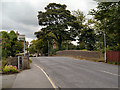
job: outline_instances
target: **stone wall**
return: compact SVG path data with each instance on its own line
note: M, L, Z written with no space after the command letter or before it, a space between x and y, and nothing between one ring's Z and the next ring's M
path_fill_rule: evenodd
M9 57L8 60L8 65L18 66L18 57Z
M29 69L30 68L29 61L29 57L27 56L24 57L23 55L23 59L22 63L19 63L23 65L20 65L20 68L23 69ZM18 66L18 57L9 57L8 60L8 65L11 65L19 67Z
M59 51L55 54L57 55L60 56L70 56L75 57L88 59L93 58L100 59L98 58L103 58L103 54L99 52L95 51L88 51L74 50L64 50L63 51Z
M0 72L2 69L2 61L0 59Z
M23 57L23 69L29 69L30 67L29 61L29 57L28 56L24 56L26 57Z

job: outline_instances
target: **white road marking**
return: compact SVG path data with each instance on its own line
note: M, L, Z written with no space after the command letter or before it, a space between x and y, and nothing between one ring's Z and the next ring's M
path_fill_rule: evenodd
M118 76L120 76L120 75L112 73L107 71L102 71L101 69L101 73L102 72L113 75Z
M58 88L53 82L44 70L39 66L35 64L34 63L35 66L42 70L42 71L50 82L52 84L53 88L57 89Z

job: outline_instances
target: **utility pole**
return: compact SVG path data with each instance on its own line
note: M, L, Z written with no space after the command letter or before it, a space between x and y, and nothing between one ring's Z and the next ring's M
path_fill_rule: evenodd
M106 54L106 35L104 30L104 48L105 52L104 55L105 59L105 63L107 63Z
M107 63L106 52L106 31L105 33L106 29L106 19L105 17L104 26L104 53L105 63Z
M49 39L48 41L48 57L49 55Z

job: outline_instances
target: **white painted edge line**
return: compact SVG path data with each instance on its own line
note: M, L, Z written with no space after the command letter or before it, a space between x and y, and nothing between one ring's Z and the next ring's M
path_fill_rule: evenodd
M102 71L101 69L101 73L102 72L113 75L118 76L120 76L120 75L112 73L107 71Z
M53 87L53 88L57 89L55 88L58 88L53 82L44 70L39 66L35 64L34 63L35 66L42 70L42 71L45 75Z

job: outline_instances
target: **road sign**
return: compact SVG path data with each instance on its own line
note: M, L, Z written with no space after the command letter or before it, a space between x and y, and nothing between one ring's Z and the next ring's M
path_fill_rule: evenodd
M23 41L25 40L25 35L19 35L18 38L18 40Z
M57 44L53 43L53 49L56 49L56 45Z

